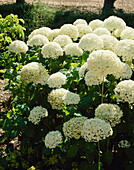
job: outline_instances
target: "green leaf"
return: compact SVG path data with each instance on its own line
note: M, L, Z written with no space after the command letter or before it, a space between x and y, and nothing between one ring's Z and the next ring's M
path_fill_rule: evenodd
M113 158L113 153L111 152L105 152L104 155L104 160L109 166L112 162Z
M74 145L70 146L70 147L67 151L67 157L72 158L70 157L75 157L77 153L78 149L79 148L75 145Z
M134 161L134 148L127 148L126 150L126 154L129 160Z

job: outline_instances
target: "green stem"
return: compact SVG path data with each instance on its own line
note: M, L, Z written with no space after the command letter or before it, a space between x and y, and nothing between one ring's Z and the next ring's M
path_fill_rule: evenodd
M103 79L102 85L101 98L101 103L103 103L103 99L104 95L103 92L104 94L104 77Z
M102 169L101 168L100 163L100 145L98 140L98 170Z

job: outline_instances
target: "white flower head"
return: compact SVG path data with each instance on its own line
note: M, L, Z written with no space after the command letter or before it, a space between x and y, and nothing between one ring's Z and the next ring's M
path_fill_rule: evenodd
M80 38L84 35L92 32L92 30L89 26L81 24L76 25L77 29L78 27L79 36Z
M30 116L29 114L28 120L32 122L32 123L36 125L36 124L40 124L38 123L42 120L40 119L48 116L48 112L47 109L40 106L37 106L35 107L30 111Z
M134 81L132 80L122 80L124 81L119 82L114 90L115 94L116 97L118 102L128 102L130 104L134 104Z
M72 43L72 39L67 35L59 35L52 41L57 43L63 48L67 45L71 43Z
M65 54L67 55L74 56L78 56L78 57L82 55L83 54L83 50L78 46L78 43L73 43L66 45L64 48Z
M28 47L25 43L25 42L18 40L16 40L12 42L11 43L9 46L9 52L16 53L26 53L28 51Z
M131 145L129 141L127 140L122 140L118 143L118 147L121 148L129 148Z
M103 23L104 25L103 21L99 20L100 19L96 19L94 20L89 23L89 28L90 26L92 30L95 30L96 28L103 27Z
M60 133L57 129L57 131L52 131L48 133L45 137L45 146L50 149L56 148L61 142L62 140L62 136L61 131Z
M60 29L54 29L49 32L48 36L47 36L50 41L54 41L52 40L57 37L59 34L60 36Z
M89 34L87 34L82 37L79 43L79 47L85 51L92 51L96 50L103 49L103 41L98 35L91 33Z
M79 78L81 78L84 74L87 68L87 62L86 62L80 67L79 72Z
M110 31L109 31L105 28L103 28L99 27L101 28L97 28L92 32L95 34L99 36L104 35L109 35L110 36L111 35Z
M120 39L133 39L134 41L134 29L130 27L126 27L121 33L120 37L122 38Z
M80 100L80 99L79 95L69 91L70 92L68 92L64 95L62 99L64 104L68 105L73 104L78 104Z
M77 19L77 20L72 24L76 26L76 25L80 24L87 25L87 24L86 20L82 19Z
M66 83L66 81L67 77L62 73L60 72L56 72L58 73L55 73L49 76L47 83L48 84L50 88L56 88L54 87L59 88Z
M41 52L43 56L43 58L47 58L58 59L60 55L61 57L63 54L63 50L59 44L55 42L50 42L46 44L42 47L42 51Z

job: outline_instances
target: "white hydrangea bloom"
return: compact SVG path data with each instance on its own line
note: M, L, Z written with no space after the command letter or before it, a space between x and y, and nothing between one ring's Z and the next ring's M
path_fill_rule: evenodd
M71 24L63 24L65 25L61 26L60 30L60 34L63 35L67 35L74 40L78 40L77 39L79 35L77 27Z
M71 43L72 43L72 39L67 35L59 35L52 41L57 43L63 48L67 45Z
M109 50L114 51L114 48L115 46L118 42L117 38L114 37L109 35L104 35L100 36L103 41L104 46L103 49L105 50Z
M111 16L107 18L104 20L104 27L108 29L108 30L114 32L112 31L118 30L122 31L126 28L126 24L123 19L120 18L115 16Z
M87 62L86 62L80 67L79 72L79 78L80 78L84 75L85 71L87 68Z
M22 81L25 83L29 83L34 82L36 84L40 84L44 85L46 84L49 77L48 72L47 74L45 67L41 64L43 63L33 62L31 63L26 64L28 65L23 66L20 73Z
M55 73L49 76L47 83L48 84L50 88L56 88L54 87L59 88L66 83L66 81L67 77L62 73L60 72L56 72L58 73Z
M53 39L57 37L59 34L60 36L60 29L54 29L50 31L48 35L48 39L51 41L53 41Z
M26 43L20 40L16 40L12 42L11 43L9 46L9 50L8 48L9 52L16 53L26 53L28 50L28 46L25 44Z
M111 104L103 103L99 105L95 110L95 117L103 120L108 123L110 123L111 127L114 127L115 125L120 123L121 122L121 118L123 115L123 113L118 105L114 104Z
M35 107L30 111L30 116L29 114L28 120L32 122L32 123L36 125L36 124L40 124L38 123L42 120L40 119L48 116L48 112L47 109L40 106L37 106Z
M67 55L74 56L78 56L78 57L82 55L83 54L83 50L78 46L78 43L73 43L66 45L64 48L65 54Z
M119 56L122 56L122 60L125 61L131 62L132 60L133 58L134 60L134 40L126 39L124 40L120 40L116 45L114 48L114 52Z
M120 38L122 31L122 30L117 29L113 31L111 35L117 38Z
M45 137L45 146L50 149L56 148L58 144L59 145L60 144L62 140L62 136L61 131L60 133L57 129L57 131L52 131L48 133Z
M78 27L79 36L80 38L84 35L92 32L92 30L89 26L81 24L76 25L77 29Z
M43 58L47 58L58 59L60 55L61 57L63 54L63 50L59 44L55 42L50 42L46 44L42 47L42 51L41 52L43 56Z
M118 102L128 102L130 104L134 104L134 81L132 80L122 80L124 81L119 82L114 90L115 94L116 97Z
M68 90L61 88L60 89L52 90L50 94L49 92L48 98L48 102L51 104L53 110L54 109L60 110L64 109L65 104L64 103L63 99L62 99L65 94L68 93Z
M80 100L80 99L79 95L72 92L67 92L63 97L62 99L64 104L68 105L73 104L78 104Z
M113 131L109 123L107 123L103 120L96 118L90 118L92 119L88 119L84 121L84 123L81 133L82 137L84 138L86 142L99 142L97 141L101 140L105 139L113 134Z
M83 116L81 117L79 117L73 118L63 124L63 132L66 137L78 139L81 137L81 133L82 127L84 123L85 120L87 120L87 118Z
M121 70L117 70L117 73L114 75L116 79L122 78L123 79L130 79L132 75L133 72L131 68L128 64L122 62L121 65Z
M112 33L105 28L97 28L92 32L95 34L99 36L104 35L109 35L110 37L111 34Z
M85 78L85 84L88 86L97 85L101 84L104 80L104 79L103 75L95 74L93 73L95 72L90 70L86 73Z
M80 24L87 25L87 24L86 20L82 19L77 19L77 20L72 24L76 26L76 25Z
M52 30L48 27L40 27L42 28L36 29L33 31L31 33L28 37L28 39L30 39L35 35L39 34L43 35L47 37L49 34L49 32Z
M32 47L35 46L43 46L43 45L48 43L49 41L46 36L40 34L36 34L38 35L35 35L30 39L27 41L27 45Z
M88 70L92 70L94 73L94 74L98 75L98 77L102 76L105 77L109 74L116 74L117 70L117 67L119 71L121 68L121 62L120 60L115 53L109 50L97 50L99 51L95 51L90 54L87 60L87 66Z
M85 51L92 51L96 50L103 49L103 41L98 35L91 33L89 34L87 34L82 37L79 43L79 47Z
M121 37L120 35L121 39L133 39L134 41L134 29L130 27L126 27L121 33Z
M90 26L92 30L95 30L96 28L103 27L103 23L104 25L103 21L99 20L100 19L96 19L94 20L89 23L89 27Z
M118 144L118 147L121 148L129 148L131 145L129 141L125 140L121 140Z

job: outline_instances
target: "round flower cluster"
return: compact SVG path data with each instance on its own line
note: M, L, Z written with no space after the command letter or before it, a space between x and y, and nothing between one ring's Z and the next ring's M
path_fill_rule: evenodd
M45 68L41 63L35 62L31 62L33 63L28 63L27 65L23 66L20 73L22 81L25 83L29 83L34 82L36 84L40 84L44 85L46 84L49 77L48 73L47 73Z
M48 84L50 88L56 88L54 87L59 88L66 83L66 81L67 77L62 73L60 72L56 72L58 73L55 73L49 76L47 83Z
M76 25L80 24L87 25L87 22L83 19L78 19L72 24L76 26Z
M89 28L90 26L92 30L95 30L96 28L103 27L103 23L104 25L103 21L99 20L100 19L96 19L94 20L89 23Z
M114 75L116 79L122 78L123 79L130 79L132 75L133 72L132 71L131 67L127 64L122 62L121 65L121 70L117 70L117 73Z
M102 76L105 77L109 74L114 74L112 75L116 74L117 70L117 68L120 69L121 62L120 60L115 53L109 50L97 50L99 51L95 51L90 54L87 60L87 67L88 69L93 71L94 73L94 74L98 75L98 77Z
M60 29L54 29L50 31L48 35L49 36L47 36L50 41L54 41L52 40L57 37L60 33Z
M77 27L71 24L64 24L60 29L60 34L63 35L67 35L74 40L78 40L77 39L79 35Z
M104 80L104 79L103 75L95 74L94 75L94 71L88 71L85 76L85 82L87 86L97 85L101 84Z
M110 31L109 31L105 28L103 28L99 27L101 28L97 28L92 32L95 34L99 36L104 35L109 35L110 36L111 35Z
M52 90L50 94L49 92L48 98L48 102L51 104L52 108L52 109L56 109L59 110L64 109L65 103L64 105L63 99L62 99L65 94L68 93L68 90L61 88L60 89Z
M126 39L124 40L120 40L116 45L114 49L114 51L118 56L122 56L122 60L125 61L131 62L132 60L133 58L134 60L134 40Z
M57 43L63 48L67 45L71 43L72 43L72 39L67 35L59 35L52 41Z
M118 144L118 147L121 148L129 148L131 145L129 141L125 140L121 140Z
M119 82L114 90L116 98L117 98L117 101L122 102L128 102L130 104L134 104L134 81L132 80L124 80L120 82Z
M64 48L65 54L67 55L74 56L78 56L78 57L82 55L83 54L83 50L78 46L78 43L73 43L66 45Z
M121 111L119 106L115 104L111 104L103 103L99 105L95 110L95 117L103 120L108 123L110 123L111 127L113 127L117 124L119 124L121 120L119 119L123 116L123 112Z
M63 55L63 51L61 47L58 43L54 42L50 42L46 44L42 47L42 52L41 52L43 56L43 58L47 58L58 59L60 55L61 57Z
M115 46L118 42L117 38L114 37L109 35L103 35L101 36L100 36L103 41L104 46L103 48L104 50L108 50L115 51L113 50Z
M11 43L9 46L9 52L16 53L26 53L28 51L28 47L25 43L25 42L18 40L16 40L12 42Z
M87 34L82 37L79 43L79 47L85 51L89 51L98 50L103 48L103 41L98 35L90 33L91 34Z
M87 68L87 62L86 62L80 67L79 72L79 78L81 78L84 74Z
M80 100L80 99L79 95L72 92L67 92L63 97L62 99L64 103L64 104L68 105L73 104L78 104Z
M81 131L85 120L87 120L87 118L83 116L81 117L79 117L73 118L63 124L63 132L66 137L78 139L81 137Z
M35 35L39 34L43 35L47 37L49 34L49 32L52 30L48 27L42 27L38 29L36 29L32 32L31 33L28 37L28 39L30 39Z
M108 30L113 32L113 31L117 30L122 31L126 28L126 24L123 19L120 18L115 16L111 16L107 18L104 20L104 27L108 29Z
M29 114L28 120L32 122L32 123L36 125L36 124L40 124L38 123L42 120L40 119L48 116L48 112L47 109L44 108L40 106L38 106L34 107L30 112L30 116Z
M92 30L89 26L81 24L76 25L77 29L78 27L79 36L80 38L84 35L92 32Z
M121 39L133 39L134 41L134 29L130 27L126 27L121 33L121 37L120 35Z
M49 42L46 36L40 34L36 34L38 35L35 35L30 39L27 41L27 45L32 47L35 46L42 46L47 43Z
M59 146L60 142L61 144L62 138L61 132L57 131L52 131L48 133L45 137L45 146L50 149L56 148L58 144Z
M88 119L84 121L84 124L82 128L81 134L82 136L85 140L85 141L90 142L99 142L97 141L105 139L113 134L113 131L109 123L107 123L103 120L96 118L90 118L92 119Z

